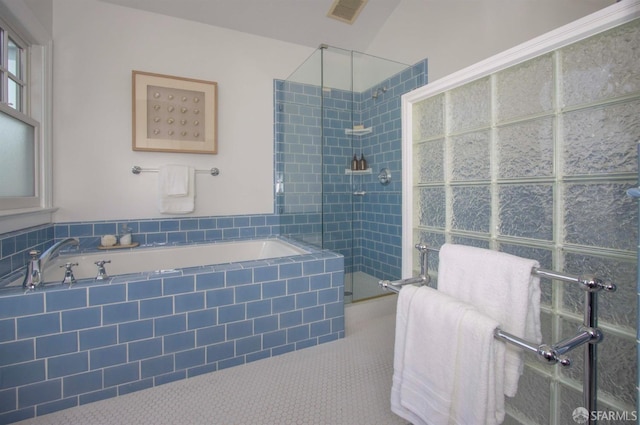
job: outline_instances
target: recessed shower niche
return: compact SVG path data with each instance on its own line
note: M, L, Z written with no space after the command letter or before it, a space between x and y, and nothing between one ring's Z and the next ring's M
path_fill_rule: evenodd
M426 60L411 66L366 54L322 45L286 79L274 81L276 156L276 211L280 217L280 234L342 254L345 258L345 302L357 301L387 294L378 287L380 279L399 279L401 275L401 180L397 178L384 185L378 180L379 171L386 169L395 176L401 176L401 95L427 83ZM352 170L351 164L354 156L366 160L366 169Z

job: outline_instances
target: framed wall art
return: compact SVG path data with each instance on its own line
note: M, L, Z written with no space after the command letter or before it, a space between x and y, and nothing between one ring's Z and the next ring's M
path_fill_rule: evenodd
M132 147L134 151L147 151L213 154L217 154L217 83L208 81L143 72L134 70L132 74L133 136Z

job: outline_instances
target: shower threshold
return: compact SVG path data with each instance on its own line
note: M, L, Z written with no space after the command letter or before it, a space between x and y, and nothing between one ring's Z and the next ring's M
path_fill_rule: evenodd
M383 296L390 295L390 292L383 290L378 284L379 278L377 278L364 272L359 271L357 272L345 274L345 283L344 302L347 303L357 302Z

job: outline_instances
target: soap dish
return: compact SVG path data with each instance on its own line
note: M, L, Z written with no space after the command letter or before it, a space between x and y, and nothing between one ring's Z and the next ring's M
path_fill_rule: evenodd
M121 245L119 244L111 246L106 246L98 245L97 249L102 250L122 249L129 248L131 248L139 246L139 242L133 242L132 244L126 245Z

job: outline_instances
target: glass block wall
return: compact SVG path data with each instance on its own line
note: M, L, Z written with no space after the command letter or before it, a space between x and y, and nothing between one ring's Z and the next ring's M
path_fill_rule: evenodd
M637 393L637 365L636 244L638 233L638 208L625 191L637 185L637 143L640 139L640 20L636 20L416 102L412 107L413 179L413 243L425 242L436 249L446 242L479 246L539 260L542 267L574 274L594 273L618 284L617 293L599 293L599 326L606 336L598 348L598 411L635 412ZM582 348L571 353L573 364L570 368L543 365L529 355L516 398L507 400L507 424L571 424L573 409L582 406ZM543 279L542 318L544 341L551 343L573 335L582 321L583 291L575 285ZM430 260L430 274L437 276L437 253ZM413 270L420 268L416 257Z

